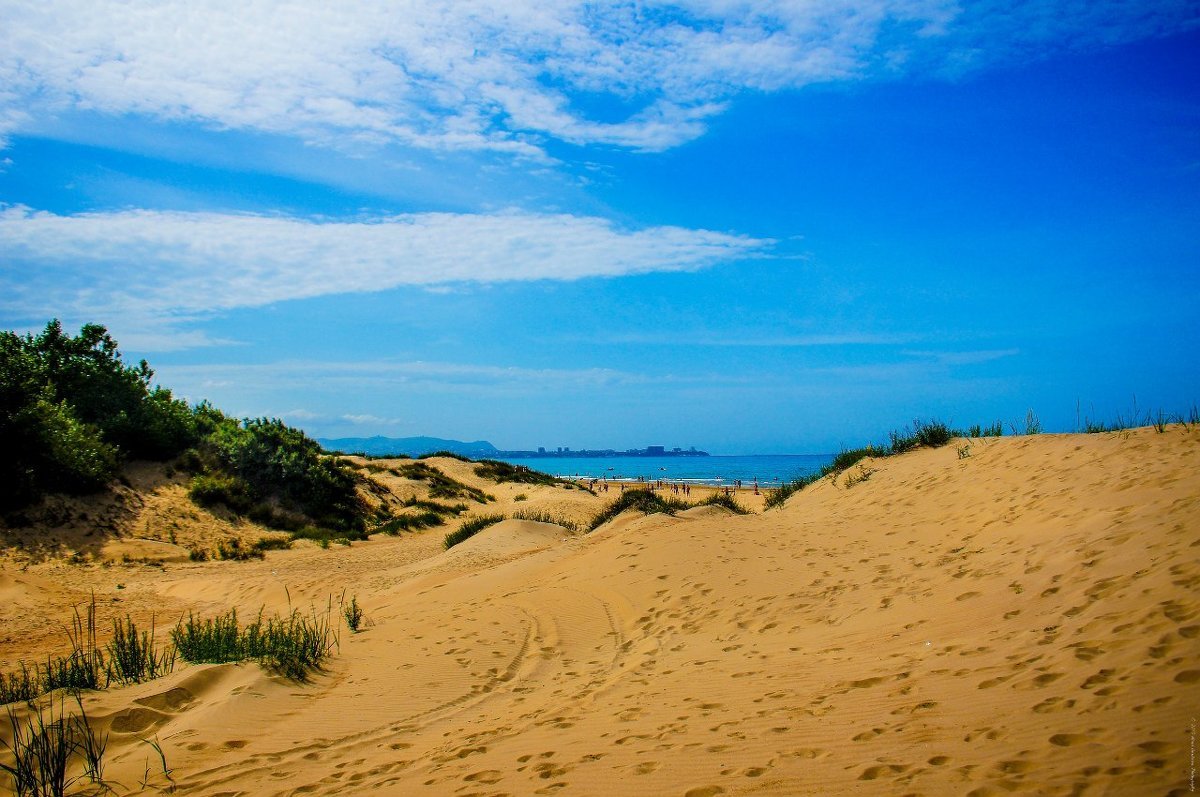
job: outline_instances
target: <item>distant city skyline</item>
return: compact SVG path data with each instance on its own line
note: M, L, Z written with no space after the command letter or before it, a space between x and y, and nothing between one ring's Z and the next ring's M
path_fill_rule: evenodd
M0 325L34 332L55 316L73 331L89 321L107 325L129 360L148 358L160 382L192 401L206 399L234 415L279 417L319 438L421 435L490 442L507 451L542 440L582 448L639 448L652 441L736 454L826 452L877 440L915 418L1020 425L1031 408L1047 431L1071 431L1079 420L1149 412L1188 413L1200 392L1200 9L1193 2L988 5L908 0L806 4L447 3L345 7L308 2L215 8L177 2L0 3Z

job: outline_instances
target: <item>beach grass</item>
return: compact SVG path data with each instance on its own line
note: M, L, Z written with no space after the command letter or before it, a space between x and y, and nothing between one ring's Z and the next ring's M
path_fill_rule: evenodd
M149 630L139 631L131 617L127 617L122 621L113 619L113 639L107 647L107 679L122 684L138 683L160 677L172 671L175 661L175 649L168 647L160 651L155 646L155 627L152 620Z
M401 515L394 517L372 530L372 533L382 533L390 535L396 535L403 532L438 526L446 522L444 517L436 512L426 511L415 515Z
M512 516L513 519L524 520L557 525L561 526L573 532L579 531L579 524L571 519L562 516L556 515L546 510L525 509L515 510Z
M696 502L691 506L718 506L729 510L736 514L743 515L750 514L750 510L744 507L736 501L733 495L718 491L711 494L705 498Z
M288 615L264 618L261 612L252 622L244 626L239 623L236 610L231 609L228 613L200 621L191 613L172 630L171 636L180 657L191 663L221 663L254 660L287 677L300 681L305 681L311 671L320 669L320 665L331 653L338 640L328 615L321 616L314 610L308 617L295 610Z
M473 536L488 527L504 520L505 516L501 514L480 515L465 521L457 530L445 536L444 546L447 550Z
M673 515L677 512L691 507L692 505L677 498L661 496L649 489L638 488L624 491L596 515L589 524L589 530L594 530L613 519L626 510L633 509L646 514L660 513Z
M423 481L429 483L429 497L444 499L467 498L485 504L496 499L480 490L456 480L434 467L422 461L418 461L403 465L398 470L402 477L417 481Z

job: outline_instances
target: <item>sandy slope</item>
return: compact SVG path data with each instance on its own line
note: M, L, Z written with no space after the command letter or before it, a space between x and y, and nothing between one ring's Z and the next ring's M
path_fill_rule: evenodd
M175 606L284 605L283 586L296 602L351 589L366 608L370 629L342 637L341 652L309 685L287 682L250 665L183 667L163 680L88 697L89 711L113 730L109 777L139 784L158 756L138 739L158 736L181 794L701 794L1186 794L1200 675L1200 430L974 440L965 459L951 446L869 463L794 496L783 509L742 517L706 508L675 517L624 515L591 535L572 535L557 527L513 520L492 527L458 550L439 552L440 532L328 551L309 549L272 553L261 563L150 568L133 584L141 598ZM4 600L74 600L81 588L32 570L0 579ZM153 765L149 785L167 785Z

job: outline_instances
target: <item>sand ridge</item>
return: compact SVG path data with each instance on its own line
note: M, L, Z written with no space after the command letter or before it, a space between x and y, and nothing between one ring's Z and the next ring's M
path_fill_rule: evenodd
M135 587L149 599L216 607L220 600L281 605L283 587L303 601L348 588L357 593L372 624L363 634L342 634L340 653L308 684L291 683L251 665L184 667L163 680L88 696L89 708L114 730L112 774L136 782L145 773L149 733L160 739L179 792L199 794L677 794L1186 794L1200 637L1200 430L1172 427L1101 435L1049 435L969 441L874 461L805 489L780 509L743 517L709 510L646 517L629 512L589 535L519 520L493 525L462 551L441 551L434 533L373 541L343 549L270 552L263 562L150 567ZM53 593L42 574L5 574L0 590Z

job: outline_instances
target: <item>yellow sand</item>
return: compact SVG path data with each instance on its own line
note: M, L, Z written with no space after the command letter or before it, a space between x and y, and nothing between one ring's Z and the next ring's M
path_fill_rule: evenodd
M708 508L669 517L626 514L589 536L531 521L505 521L450 552L440 550L445 528L339 548L270 552L265 561L83 567L59 562L0 572L0 658L8 665L28 652L19 629L40 605L60 623L92 588L107 612L156 610L161 624L184 610L282 608L352 592L364 606L370 627L355 636L342 631L340 653L308 684L292 683L252 665L182 666L162 680L87 696L88 711L112 731L107 776L128 786L167 787L156 752L138 740L158 738L180 794L660 795L773 794L1186 794L1200 679L1200 430L1175 427L1101 435L1056 435L971 441L965 459L952 446L869 462L795 495L783 508L743 517ZM506 513L523 505L585 517L603 502L575 490L484 483ZM439 460L457 479L470 480L469 465Z

